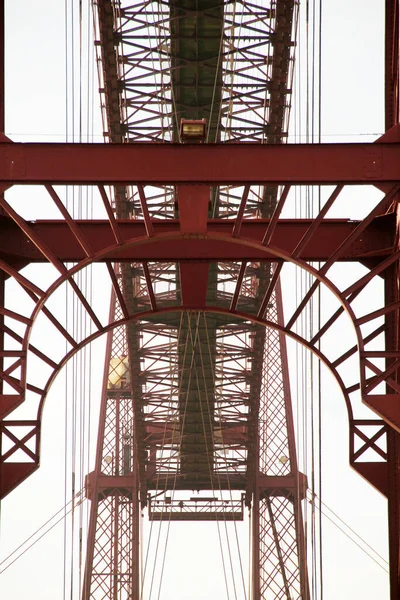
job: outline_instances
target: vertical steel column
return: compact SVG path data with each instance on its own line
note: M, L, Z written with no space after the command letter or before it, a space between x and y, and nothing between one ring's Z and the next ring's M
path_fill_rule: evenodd
M136 462L133 455L134 441L134 419L128 367L126 333L124 328L118 328L108 335L106 354L95 470L87 476L86 487L86 495L92 502L90 516L85 573L82 595L82 600L139 600L139 505ZM121 318L122 314L113 295L110 316L113 320Z
M388 511L389 533L389 558L390 580L390 600L398 600L400 597L400 496L400 471L399 467L400 459L400 437L399 433L393 430L389 430L388 435Z
M0 142L1 140L1 136L5 131L5 0L0 0ZM5 279L3 271L0 275L0 307L4 307L5 301ZM2 327L4 324L4 315L0 315L0 352L4 350L4 332ZM4 359L3 355L0 353L0 371L3 371ZM3 380L0 381L0 394L3 394ZM1 193L3 193L3 189L0 189ZM1 405L0 407L0 416L1 414Z
M2 372L4 369L4 343L5 339L4 330L4 315L0 313L0 371ZM0 306L2 309L5 305L5 279L3 271L0 275ZM3 379L0 379L0 399L3 394L4 390L4 383ZM0 419L2 416L2 412L1 399L0 402Z
M3 134L4 136L5 128L5 0L0 0L0 135Z
M399 0L386 0L385 3L385 130L387 131L399 122Z
M400 434L391 428L388 432L387 461L388 465L388 512L389 534L389 558L390 580L390 600L398 600L400 596ZM399 344L400 336L398 311L389 313L385 320L386 327L385 334L385 348L387 352L399 350ZM386 271L385 282L385 304L387 305L399 300L400 295L399 284L399 266L395 265ZM386 369L396 359L386 358ZM386 394L394 391L386 385ZM396 376L398 382L399 378L398 372Z
M293 414L291 400L287 353L284 335L270 329L266 333L259 414L258 438L259 458L252 506L253 529L253 600L259 600L270 597L271 592L276 599L307 600L309 599L305 542L301 507L301 502L305 496L306 486L306 478L298 469L295 445ZM283 324L283 315L280 284L279 283L269 309L268 318Z

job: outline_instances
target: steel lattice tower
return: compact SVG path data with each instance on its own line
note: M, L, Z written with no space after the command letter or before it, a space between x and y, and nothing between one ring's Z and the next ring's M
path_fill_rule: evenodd
M132 454L132 445L134 422L132 406L132 394L129 377L128 351L125 328L118 328L113 335L108 336L107 354L109 370L105 372L95 469L87 478L87 494L91 501L91 515L85 577L83 585L83 597L105 598L118 597L135 598L132 591L138 589L139 575L139 511L137 474ZM120 318L122 314L116 305L116 297L112 298L113 312L110 316L112 320Z
M400 177L398 93L398 1L386 1L386 134L374 144L282 144L287 137L298 3L286 0L268 3L200 1L124 3L102 0L96 3L96 36L106 144L16 144L2 136L0 146L2 192L12 185L42 185L61 219L30 221L1 194L1 255L0 481L2 498L39 467L42 409L52 382L67 361L87 344L106 334L108 339L96 464L85 486L92 508L83 598L140 598L138 512L147 504L150 520L242 520L244 507L252 507L252 600L273 597L308 599L307 569L301 507L308 482L297 465L285 338L290 337L318 357L331 372L346 403L350 435L350 465L388 498L391 600L399 598L399 421L398 402L400 390L398 199ZM113 292L109 322L104 324L74 276L95 262L105 262ZM371 211L358 221L326 217L346 185L375 185L382 193ZM107 219L74 219L55 186L60 185L95 186ZM320 211L310 219L281 218L293 186L330 186ZM83 340L72 335L52 299L63 286L71 291L90 322L92 331ZM309 274L311 283L290 315L283 314L279 273L289 263ZM320 328L307 335L296 332L296 322L321 287L335 299L334 309ZM343 350L323 345L344 315L354 332ZM185 143L180 121L206 121L206 143ZM366 270L338 283L330 269L339 262L364 264ZM36 334L40 316L67 349L57 353L60 343L48 350ZM37 263L50 265L56 274L51 284L43 284L22 267ZM25 309L16 309L5 282L8 277L29 300ZM36 411L30 419L19 420L11 414L28 397ZM27 367L32 359L44 369L37 378ZM201 503L188 495L193 490L208 494ZM382 290L370 304L371 282ZM360 400L376 414L357 412ZM163 501L154 504L154 493L163 491ZM4 133L3 97L1 93L1 128Z

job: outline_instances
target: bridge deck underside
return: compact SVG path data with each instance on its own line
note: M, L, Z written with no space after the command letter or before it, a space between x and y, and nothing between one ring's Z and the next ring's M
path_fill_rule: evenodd
M175 0L168 3L147 2L131 5L104 0L99 5L99 28L105 116L110 141L179 141L179 119L205 119L207 123L207 141L274 143L282 141L286 134L290 88L294 2L260 3L205 0ZM167 328L170 335L168 365L161 376L157 372L165 358L161 349L153 348L152 361L146 361L143 346L149 323L136 324L128 329L128 351L135 408L137 451L143 492L173 484L180 489L245 489L250 497L257 451L257 415L262 378L261 370L265 336L264 328L229 318L193 315L184 320L170 316L160 320L158 326ZM122 289L130 312L135 312L140 304L147 301L149 278L155 293L154 301L165 306L181 297L180 270L172 265L168 284L161 284L163 263L153 263L146 274L141 265L121 266ZM231 303L241 263L211 263L208 276L207 302L227 307ZM271 277L271 264L248 263L237 303L251 313L264 295ZM150 218L179 218L179 209L173 188L165 186L144 189ZM208 217L232 217L238 212L244 189L225 187L211 189ZM278 187L264 187L249 191L245 217L270 217L276 205ZM114 190L118 218L147 218L143 211L143 196L128 188L119 187ZM151 427L165 426L168 419L179 424L179 435L165 443ZM230 362L220 357L229 355L228 346L237 344L236 355ZM157 404L151 399L148 389L161 390ZM141 299L133 299L139 288Z
M222 64L221 57L224 22L224 0L181 0L170 3L171 75L173 103L173 108L177 127L181 118L198 120L207 119L208 139L212 141L218 141L218 123L220 111L222 87ZM179 137L176 132L173 140L178 141Z

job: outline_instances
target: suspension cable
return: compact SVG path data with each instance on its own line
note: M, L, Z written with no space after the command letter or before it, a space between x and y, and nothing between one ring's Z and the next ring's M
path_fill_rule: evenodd
M199 403L205 440L208 468L209 469L210 483L213 493L215 493L214 481L209 448L208 446L202 401L200 399L200 403ZM229 600L229 590L226 569L219 519L216 521L222 561L224 578L228 600ZM225 526L228 549L228 554L230 562L235 599L237 598L236 588L234 578L234 572L232 562L229 539L227 529L225 511L223 511L223 518ZM201 359L202 373L204 381L205 397L208 410L208 414L210 423L211 431L213 427L210 412L210 408L207 390L205 370L201 351L199 352ZM218 490L222 493L222 489L218 467L217 466L216 473L218 485ZM200 398L201 396L199 382L196 369L197 390ZM208 349L210 349L209 341L207 335ZM200 313L198 313L198 320L200 320Z
M320 144L322 140L322 22L322 0L319 0L318 29L318 93L317 109L318 121L317 125L318 143ZM318 409L319 419L318 424L319 446L319 494L322 499L323 488L322 485L322 365L320 359L318 362ZM323 542L322 511L320 511L319 528L319 537L320 559L319 563L320 577L320 599L323 600L324 592L323 565ZM320 330L322 322L321 317L321 286L318 286L318 330ZM321 186L318 186L318 213L322 209ZM320 339L319 338L317 347L320 351Z
M62 507L54 514L42 525L25 540L6 557L0 562L0 567L6 564L9 560L14 555L25 546L28 542L34 538L61 513L63 513L61 517L46 530L26 548L21 552L8 564L4 568L0 570L0 574L4 572L22 556L48 533L59 523L65 519L68 514L70 514L72 507L67 510L68 505L72 504L73 499L70 499L67 504ZM80 496L82 496L84 490L82 488L75 496L79 499L79 503L81 503L86 499Z
M363 538L334 511L316 495L315 499L318 499L318 503L317 507L321 515L328 519L331 523L358 547L377 564L388 573L389 571L388 567L389 565L388 561L380 554ZM355 538L350 535L341 525L348 529ZM326 508L333 516L331 516L323 509ZM308 501L311 502L311 495L309 495ZM383 562L383 566L379 561L379 560ZM376 554L375 558L372 553Z
M244 573L240 548L238 536L237 527L236 521L234 521L234 528L239 560L241 576L245 600L247 597L246 590L246 586L244 577ZM209 333L206 316L204 312L204 318L207 340L208 351L209 351L210 362L213 378L213 384L215 390L216 384L216 372L213 366ZM233 500L232 490L230 485L229 476L227 479L229 493L231 501ZM221 429L222 446L224 446L223 434ZM221 409L219 408L220 412L219 414L221 423L222 422ZM209 414L210 422L211 420L211 415ZM203 368L204 371L204 365Z
M141 592L141 600L143 595L145 577L147 569L152 533L153 532L154 520L151 521L150 532L147 547L145 562L142 579ZM153 586L156 561L158 551L159 541L161 533L162 521L160 521L159 531L158 533L156 545L156 555L154 559L153 569L151 581L150 596L151 598L151 591ZM166 439L168 421L167 423L167 419L164 428L161 452L160 463L163 463L163 458ZM184 319L184 313L181 314L179 329L177 333L177 338L178 342L181 337ZM184 358L186 357L189 344L189 338L187 334L183 352ZM180 397L182 385L182 375L178 385L177 396ZM156 490L159 486L159 479L161 475L160 468L158 470L156 484ZM172 431L172 437L171 448L173 448L173 444L175 433L175 429L173 426ZM170 464L173 456L170 456L170 461L167 460L167 475L170 468ZM166 492L168 484L168 478L166 475L165 482L164 493ZM172 394L171 392L170 401L170 405L172 408ZM175 471L175 480L176 482L177 471Z
M178 456L180 456L182 450L183 436L182 434L186 420L187 408L189 397L189 391L195 357L194 351L192 352L191 359L191 363L189 371L189 378L185 401L181 430L179 445ZM172 510L171 510L168 521L167 532L164 549L160 578L158 594L158 600L160 597L167 550L171 523ZM178 464L175 469L174 479L172 491L172 502L175 494L178 474ZM190 316L187 314L188 326L188 331L186 341L186 348L189 347L189 338L191 335ZM149 600L151 600L151 592L153 585L154 574L155 572L156 560L154 561L152 583L149 596ZM199 322L197 321L196 325L195 340L195 344L197 339L199 331ZM181 384L183 377L183 371L182 369L181 378ZM193 344L191 340L190 348L193 348ZM176 432L173 430L173 438Z

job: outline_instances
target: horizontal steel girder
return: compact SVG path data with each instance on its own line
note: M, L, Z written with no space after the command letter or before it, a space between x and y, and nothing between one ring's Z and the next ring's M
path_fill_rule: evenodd
M139 261L225 260L278 260L276 256L266 248L259 248L270 220L261 219L242 221L240 242L232 237L233 221L223 220L209 220L206 225L206 234L182 234L179 220L153 220L154 237L147 239L144 220L118 221L118 228L124 243L116 249L114 236L109 221L74 221L98 260ZM395 214L374 219L370 225L339 259L344 261L383 257L392 255L395 243ZM37 221L30 224L31 230L56 257L63 261L77 262L86 258L86 253L66 222L61 221ZM323 221L298 258L312 261L328 259L336 249L358 226L360 222L340 219L329 219ZM44 262L47 258L10 218L0 218L0 256L31 262ZM290 255L313 222L308 219L296 220L281 220L277 224L271 244Z
M116 144L16 143L2 142L0 146L0 181L12 184L39 184L43 183L64 184L127 184L137 182L144 184L156 183L163 184L193 183L224 184L264 183L321 184L345 183L360 184L400 181L400 143L358 144L287 144L283 145L239 144L164 144L148 143Z

